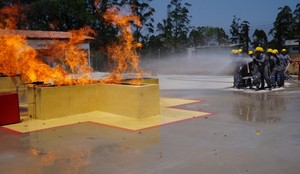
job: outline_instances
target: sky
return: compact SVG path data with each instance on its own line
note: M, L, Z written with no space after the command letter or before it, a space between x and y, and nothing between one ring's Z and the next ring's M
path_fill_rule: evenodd
M279 12L278 8L287 5L291 8L292 12L296 8L296 4L300 2L299 0L184 0L181 2L186 2L192 5L189 9L191 17L191 25L196 27L203 26L222 27L228 35L232 21L234 15L241 19L241 22L245 20L250 22L250 33L253 33L255 29L263 29L268 34L269 30L273 27L273 22L275 21L276 17ZM167 6L171 0L154 0L150 4L156 11L154 17L156 23L160 22L166 17L167 13Z

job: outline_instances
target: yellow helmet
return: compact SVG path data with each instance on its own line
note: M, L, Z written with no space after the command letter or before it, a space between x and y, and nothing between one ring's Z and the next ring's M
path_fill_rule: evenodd
M242 49L239 49L237 50L239 54L240 53L242 52Z
M282 52L286 52L287 50L286 49L282 49L281 53Z
M272 53L273 51L273 50L269 48L267 51L267 53Z
M252 50L251 49L248 53L248 55L253 55L254 54Z
M231 54L235 54L235 49L232 49L231 52Z
M272 53L274 54L278 54L278 50L276 49L274 49Z
M257 52L264 52L264 49L261 47L256 47L255 50Z

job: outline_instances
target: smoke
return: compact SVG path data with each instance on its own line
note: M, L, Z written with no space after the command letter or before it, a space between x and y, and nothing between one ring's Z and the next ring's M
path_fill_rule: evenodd
M153 75L158 74L186 74L209 75L232 75L235 66L233 57L231 55L229 50L221 50L218 48L214 49L206 50L200 50L196 52L189 52L189 51L185 54L176 55L165 57L167 56L160 56L159 54L153 55L150 57L143 57L141 61L141 66L144 71L149 73Z

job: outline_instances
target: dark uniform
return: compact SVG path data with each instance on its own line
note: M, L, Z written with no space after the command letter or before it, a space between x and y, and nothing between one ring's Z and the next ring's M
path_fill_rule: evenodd
M263 49L261 47L257 47L256 50L257 54L253 62L253 72L252 74L253 82L256 88L256 90L263 89L265 89L265 82L266 80L269 89L271 89L271 84L269 68L269 62L268 60L262 52L263 52Z

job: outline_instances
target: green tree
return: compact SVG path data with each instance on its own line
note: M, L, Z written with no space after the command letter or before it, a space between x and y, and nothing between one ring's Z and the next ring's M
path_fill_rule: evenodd
M240 34L240 44L242 44L243 50L247 52L248 52L250 40L249 33L250 26L248 25L251 24L247 21L243 21L240 26L241 29Z
M190 45L192 46L207 45L217 45L219 46L227 43L228 41L228 37L225 32L222 28L206 26L202 27L197 27L197 28L192 30L189 35L189 39L191 43Z
M293 28L295 22L293 16L292 11L289 6L279 7L280 12L277 15L275 22L273 24L274 26L275 27L270 30L269 34L273 35L274 38L272 42L275 44L274 46L279 49L283 48L285 43L285 40L288 39L292 39L296 36L295 35Z
M295 10L294 11L294 18L295 24L296 34L297 32L299 36L300 32L300 4L299 2L296 6Z
M99 49L100 47L101 52L107 53L107 46L112 42L117 39L118 29L107 24L104 19L103 16L110 7L116 4L117 3L113 0L101 0L101 3L93 5L90 8L91 13L96 17L92 21L90 25L95 30L97 34L94 42L93 43L93 47L97 49Z
M184 50L187 47L188 43L187 35L189 32L191 27L190 26L190 19L189 12L188 8L192 5L188 3L186 3L182 4L182 0L171 0L167 7L167 18L163 20L163 23L159 23L157 27L159 32L161 33L164 38L164 42L165 44L171 52L180 52Z
M252 35L253 39L253 42L251 43L253 48L260 46L266 48L268 47L268 38L264 30L256 29L254 32L253 37Z
M164 55L167 49L165 48L163 40L161 36L161 35L156 36L152 35L153 36L150 36L148 41L146 43L147 52L151 57L155 57L159 58L162 55Z
M299 39L300 39L300 4L299 2L296 6L296 7L293 13L294 13L295 29L294 27L295 31L295 37Z
M226 33L223 28L217 28L218 40L219 45L227 44L229 39L228 35Z
M39 0L1 0L0 3L0 8L3 8L5 6L20 5L24 5L29 4L33 2L37 1Z
M43 30L49 30L66 31L74 29L79 29L86 25L88 25L88 21L90 21L91 14L87 12L88 6L87 1L83 0L71 0L73 1L65 0L41 0L32 3L27 11L26 15L28 20L28 28L31 29L38 30L36 29Z
M200 28L202 33L204 37L205 45L216 45L220 46L222 44L226 43L228 39L228 37L225 32L222 28L206 26Z
M240 34L240 23L239 25L240 18L237 18L234 14L232 24L230 26L231 30L230 28L231 37L230 39L231 43L235 44L239 44Z
M194 47L201 46L199 45L204 45L205 41L204 40L204 36L202 32L201 33L201 29L202 28L198 27L193 29L192 30L189 34L189 46Z

